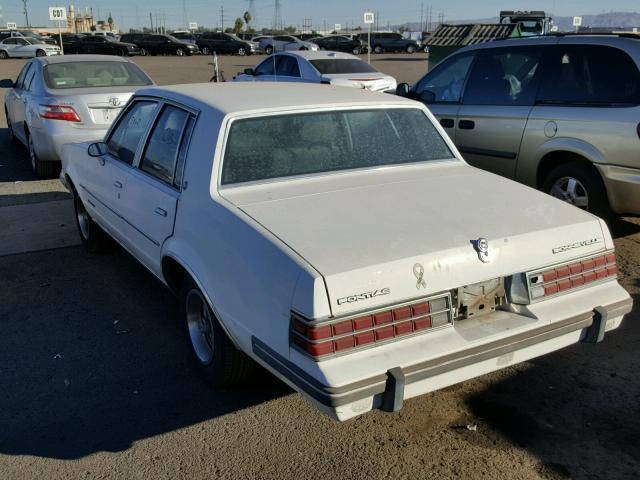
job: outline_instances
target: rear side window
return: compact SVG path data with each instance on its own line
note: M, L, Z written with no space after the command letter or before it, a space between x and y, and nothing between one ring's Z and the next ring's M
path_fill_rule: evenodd
M593 45L559 45L554 47L548 61L538 94L537 102L543 104L599 106L623 106L640 104L640 75L635 64L628 54L614 47Z
M166 105L163 109L150 135L141 163L140 168L151 175L169 184L173 184L179 147L189 114L183 110L169 105Z
M240 119L233 122L229 131L223 163L221 183L224 185L300 175L360 168L367 168L454 158L453 154L425 113L417 108L376 109L303 113Z
M540 66L542 55L542 49L490 50L479 55L472 69L465 91L463 103L471 105L533 105L541 70Z
M130 165L132 164L139 144L147 130L156 108L156 103L149 101L138 101L132 105L120 120L111 135L107 143L108 147L108 152L120 160Z
M286 55L282 55L278 57L276 69L276 74L279 75L293 77L300 77L300 73L298 63L296 59L290 56Z

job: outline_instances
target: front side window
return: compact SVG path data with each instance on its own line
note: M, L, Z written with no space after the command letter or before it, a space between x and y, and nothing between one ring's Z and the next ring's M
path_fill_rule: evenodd
M471 105L533 105L541 70L540 66L543 49L529 49L489 50L478 55L468 80L464 95L463 103Z
M275 66L277 57L271 57L261 63L255 70L255 76L266 75L273 75L275 71Z
M423 78L417 85L415 91L416 95L428 103L455 103L460 102L465 82L473 59L473 55L461 55L444 62Z
M159 179L171 185L174 180L177 156L182 136L189 114L183 110L169 105L166 105L163 109L150 135L140 166L142 170Z
M550 56L538 93L537 102L544 104L600 106L623 106L640 104L640 73L630 56L623 51L614 47L594 45L557 45Z
M148 101L137 101L131 106L120 120L107 142L109 153L125 163L132 165L134 160L137 149L140 142L147 130L156 108L156 102Z
M346 111L319 112L250 118L233 121L229 131L222 168L221 181L223 185L308 174L363 168L377 167L454 158L453 154L427 116L422 110L414 108L392 108Z

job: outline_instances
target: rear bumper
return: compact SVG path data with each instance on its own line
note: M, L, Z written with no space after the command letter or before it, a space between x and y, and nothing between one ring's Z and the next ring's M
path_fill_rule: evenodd
M398 411L402 406L403 400L435 390L554 351L580 341L594 343L602 341L605 331L618 327L624 315L632 310L632 298L620 301L515 335L408 366L391 368L385 373L343 386L333 387L323 384L256 338L252 337L252 346L255 356L308 398L323 411L337 420L345 420L375 408L387 411Z
M107 132L107 128L91 129L80 129L63 125L66 123L58 120L52 120L48 123L57 122L61 125L55 125L45 124L45 128L32 129L31 133L33 137L35 149L39 159L45 161L61 161L62 145L69 143L76 143L95 140L96 141L102 140Z
M640 169L609 165L596 164L604 181L610 205L613 212L617 214L625 214L640 215Z

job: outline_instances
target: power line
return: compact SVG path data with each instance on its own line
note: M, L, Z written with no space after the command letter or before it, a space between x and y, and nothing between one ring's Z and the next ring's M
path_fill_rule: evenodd
M275 31L279 31L283 30L283 23L281 13L281 4L280 0L275 0L274 14L273 21L272 29Z
M183 13L183 27L186 28L188 27L187 13L186 0L184 0L182 1Z

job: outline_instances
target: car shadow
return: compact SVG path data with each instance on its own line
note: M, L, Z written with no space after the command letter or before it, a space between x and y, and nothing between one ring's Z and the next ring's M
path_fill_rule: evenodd
M37 179L32 169L28 157L27 149L19 145L12 145L9 139L8 128L0 128L0 182L5 182L28 181Z
M63 459L77 459L100 451L117 452L129 448L135 441L192 425L292 393L291 389L258 367L251 380L237 387L217 390L210 387L195 367L179 317L177 301L161 284L119 247L103 255L88 255L81 246L29 254L0 257L0 289L3 299L0 303L0 324L4 333L0 338L0 380L2 387L0 398L0 454L27 455Z
M618 217L613 219L608 222L609 227L613 238L620 238L630 236L636 234L640 232L640 224L632 222L628 219Z
M518 372L476 394L472 394L465 400L478 422L478 429L483 435L462 435L467 442L494 444L497 439L491 437L497 434L541 459L541 474L546 478L634 478L640 468L640 419L638 405L640 387L637 372L640 368L640 358L637 353L640 342L640 297L635 295L634 308L617 331L608 333L601 344L578 344L550 355L544 356L517 367Z

